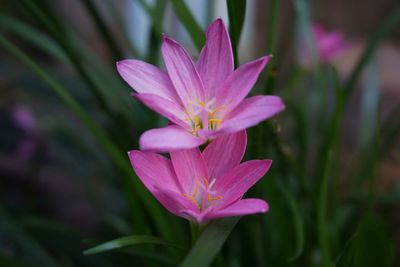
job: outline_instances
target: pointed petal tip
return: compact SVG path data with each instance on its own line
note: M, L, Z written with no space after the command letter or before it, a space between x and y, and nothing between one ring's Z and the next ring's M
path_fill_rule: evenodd
M265 160L260 160L265 165L266 171L264 172L267 172L271 166L272 164L272 160L270 159L263 159Z
M163 46L165 43L178 44L177 40L176 42L175 40L164 33L162 35Z
M270 55L267 55L260 58L259 61L262 62L263 67L269 62L272 57L271 53Z
M141 151L137 150L131 150L127 152L129 158L131 159L136 156L142 153Z
M214 20L214 22L210 25L217 24L225 26L224 23L224 22L221 17L218 17L218 18Z
M264 201L263 200L264 204L263 207L260 207L260 211L261 213L265 213L269 211L269 207L270 208L268 203Z
M116 61L116 64L117 68L122 67L126 65L131 61L136 61L133 59L124 59Z
M118 60L120 61L116 61L116 67L118 72L120 73L121 72L121 68L123 67L126 60Z

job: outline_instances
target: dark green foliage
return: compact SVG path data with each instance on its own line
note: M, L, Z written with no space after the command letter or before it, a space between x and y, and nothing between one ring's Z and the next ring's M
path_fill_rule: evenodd
M157 0L153 6L146 0L137 0L151 21L148 49L141 55L129 40L121 12L114 1L104 1L110 16L106 17L96 0L77 1L104 46L107 56L102 58L57 11L51 1L2 1L0 12L1 103L20 101L40 114L43 136L52 156L38 156L30 167L17 162L18 169L28 169L17 177L30 177L28 186L7 173L1 178L0 186L16 183L23 198L15 199L0 195L0 267L163 266L319 266L392 267L396 260L393 238L397 227L393 214L398 210L400 191L398 187L381 194L376 189L379 179L377 164L390 154L400 132L399 105L383 122L380 111L381 99L374 55L379 44L393 31L399 28L400 7L394 8L372 34L357 64L347 77L340 77L334 68L321 63L314 54L309 69L297 64L287 66L282 61L285 52L280 48L294 46L282 44L280 18L283 13L281 1L268 1L267 33L262 33L267 41L263 51L274 56L253 92L273 93L284 98L286 109L281 115L248 130L248 146L245 159L271 158L273 162L271 170L247 195L266 199L271 207L267 214L217 220L198 228L166 212L147 191L132 171L126 152L137 147L137 140L143 131L165 124L160 117L130 98L129 89L115 72L115 60L134 57L160 66L160 46L164 29L163 21L167 10L172 11L185 28L198 51L204 44L204 32L183 0ZM55 180L67 176L67 185L76 184L94 208L94 214L83 214L82 218L96 218L96 223L90 231L68 226L53 213L47 210L44 186L40 182L44 173L52 172ZM353 119L358 122L351 131L357 141L354 149L358 159L345 173L341 172L341 158L348 152L342 139L347 109L351 108L351 97L358 87L362 87L360 111ZM238 48L245 19L246 0L226 0L230 33L236 68L238 64ZM294 0L291 7L295 12L290 31L283 34L312 36L310 0ZM116 33L109 21L121 28ZM75 195L70 195L67 202L73 202ZM288 69L275 69L283 65Z

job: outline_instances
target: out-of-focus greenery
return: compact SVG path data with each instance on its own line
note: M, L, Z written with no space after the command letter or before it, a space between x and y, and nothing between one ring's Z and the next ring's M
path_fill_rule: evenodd
M170 6L199 50L204 41L204 32L183 0L155 0L153 6L143 0L137 1L150 19L149 48L143 56L130 41L116 1L104 0L109 20L120 27L118 39L93 0L78 1L107 50L108 58L100 57L69 23L54 7L57 1L0 1L1 93L1 106L17 101L32 108L40 119L42 141L52 153L30 161L16 162L17 171L5 173L0 185L22 183L16 192L0 196L0 266L38 266L42 267L69 266L290 266L392 266L400 261L395 258L393 233L396 228L392 214L399 204L400 196L398 187L383 195L375 190L380 178L376 171L378 162L389 154L400 132L399 107L383 122L380 117L380 96L374 54L379 43L400 25L400 5L392 10L371 35L355 69L345 77L339 77L332 65L321 64L315 56L310 68L303 68L293 57L287 65L282 60L287 52L279 47L295 47L296 34L312 37L309 0L292 0L293 18L290 32L292 45L282 44L277 36L280 30L279 20L282 9L280 1L268 0L267 21L266 43L265 54L273 53L274 57L252 92L280 95L288 108L277 117L250 129L246 158L273 158L273 168L248 194L266 199L272 209L266 214L218 220L208 225L192 245L189 223L166 212L145 189L131 169L126 152L137 147L137 140L142 132L165 123L157 115L130 98L131 89L116 75L115 60L134 57L156 64L160 62L159 47L164 29L162 17ZM81 213L79 218L95 221L88 230L72 226L45 209L55 207L62 211L64 206L51 203L43 196L40 180L44 172L56 183L60 179L58 191L71 182L84 191L96 214ZM356 132L358 142L357 159L346 172L340 171L340 160L345 151L341 140L345 111L349 108L350 98L357 87L361 87L361 111L352 132ZM231 38L237 64L239 42L245 15L246 1L227 1ZM39 189L29 188L35 182ZM64 203L75 200L73 196Z

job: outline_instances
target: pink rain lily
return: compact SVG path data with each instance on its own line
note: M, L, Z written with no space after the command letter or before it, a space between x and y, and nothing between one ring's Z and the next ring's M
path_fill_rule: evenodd
M251 160L240 164L246 148L246 132L243 130L236 133L223 135L211 142L202 152L197 148L172 151L169 159L153 152L133 151L129 152L129 157L134 170L145 186L165 208L175 215L200 223L221 217L238 216L266 212L269 208L267 203L263 200L250 198L242 199L247 190L255 184L267 172L271 165L271 160Z
M145 105L169 119L173 123L163 128L151 129L142 135L139 142L141 149L161 152L196 147L221 134L236 132L257 124L283 110L284 105L278 96L257 96L245 98L257 80L259 75L271 57L265 56L245 64L234 70L233 58L230 39L222 20L217 18L208 28L206 34L206 43L200 54L198 61L194 64L189 55L181 45L169 37L163 36L162 53L167 72L165 72L154 66L139 60L124 60L117 63L118 72L122 77L137 92L133 95Z
M325 30L322 26L318 24L313 24L313 32L319 57L322 62L328 63L332 61L337 55L344 51L347 46L347 43L344 38L343 34L339 31L333 31L329 32Z

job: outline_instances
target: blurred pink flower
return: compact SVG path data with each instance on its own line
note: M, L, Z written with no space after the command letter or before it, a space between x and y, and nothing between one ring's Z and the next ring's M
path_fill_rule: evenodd
M332 61L335 57L346 49L347 43L344 38L343 34L339 31L333 31L329 32L325 30L322 26L318 24L313 24L313 32L319 57L322 62L328 63Z
M206 34L206 43L200 54L198 62L194 64L186 51L179 43L168 37L163 36L162 53L167 73L154 66L139 60L124 60L117 63L118 72L127 83L137 92L134 96L150 108L169 119L173 124L163 128L151 129L142 135L139 142L142 150L161 151L169 151L196 147L220 134L236 132L256 124L276 114L284 109L284 104L278 96L256 96L244 99L252 88L261 72L271 57L265 56L245 64L234 70L233 58L230 39L222 20L217 18L208 28Z
M133 151L129 152L130 161L136 173L146 187L165 208L176 215L199 223L220 217L237 216L266 212L269 208L267 203L260 199L242 199L245 192L257 182L267 172L271 165L271 160L251 160L240 164L246 148L246 132L243 130L233 134L228 134L218 137L207 146L202 153L198 148L174 151L170 153L171 160L152 152Z

